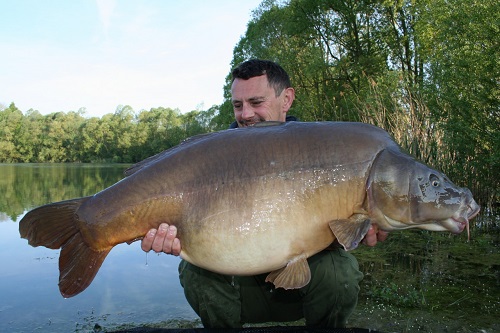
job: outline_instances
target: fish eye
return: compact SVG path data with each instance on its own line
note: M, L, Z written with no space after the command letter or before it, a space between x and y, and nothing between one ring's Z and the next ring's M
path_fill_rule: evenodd
M430 182L433 187L437 187L440 186L440 181L438 177L436 175L432 174L429 178Z

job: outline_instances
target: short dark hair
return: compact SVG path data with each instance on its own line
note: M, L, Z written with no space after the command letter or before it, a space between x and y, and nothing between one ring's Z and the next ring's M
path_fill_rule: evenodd
M276 96L280 95L284 89L291 87L290 79L288 73L278 64L272 61L256 59L252 59L239 64L232 72L232 80L233 82L236 78L245 80L262 75L266 75L270 86L274 88Z

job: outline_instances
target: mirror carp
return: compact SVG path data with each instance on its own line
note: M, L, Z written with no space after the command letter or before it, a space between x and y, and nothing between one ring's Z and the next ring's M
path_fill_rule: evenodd
M45 205L28 212L20 222L20 234L32 245L61 250L59 261L59 290L64 297L71 297L83 291L90 285L110 250L117 244L141 239L148 231L163 222L176 226L182 246L181 257L198 266L221 274L250 275L271 272L267 279L279 287L289 289L302 287L309 282L310 274L307 258L323 250L336 241L347 250L356 249L372 223L387 231L416 228L457 233L469 228L469 222L480 210L469 189L456 187L445 175L421 163L402 151L385 130L368 124L343 122L303 122L267 123L249 128L231 129L191 138L174 147L141 162L127 170L125 178L95 195Z

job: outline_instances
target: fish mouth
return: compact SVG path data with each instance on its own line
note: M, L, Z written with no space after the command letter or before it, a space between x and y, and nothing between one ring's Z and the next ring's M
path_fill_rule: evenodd
M467 230L468 235L470 235L469 223L469 219L459 216L461 217L452 217L448 220L452 223L452 228L450 228L450 232L457 234L461 233L464 229L468 229Z
M450 231L457 234L462 232L465 228L467 231L468 240L470 240L470 226L469 221L475 217L476 217L480 210L480 206L472 199L466 206L464 204L464 209L460 209L455 215L450 218L454 223Z

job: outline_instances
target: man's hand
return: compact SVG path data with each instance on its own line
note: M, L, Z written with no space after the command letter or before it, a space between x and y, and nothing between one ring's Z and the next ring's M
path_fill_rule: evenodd
M378 226L372 224L370 228L364 238L362 242L364 244L370 246L375 246L379 241L382 242L387 238L388 234L388 232L381 230L379 230Z
M176 238L177 230L175 226L162 223L158 229L150 229L143 239L141 243L141 247L143 251L148 252L153 249L156 253L162 252L178 256L181 251L181 247L180 240Z

